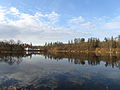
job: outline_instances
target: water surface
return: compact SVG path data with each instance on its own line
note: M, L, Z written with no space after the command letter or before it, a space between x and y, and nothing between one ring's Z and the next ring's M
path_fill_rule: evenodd
M15 87L19 89L30 90L120 90L120 56L97 56L94 54L80 54L60 53L50 54L46 53L42 53L40 54L1 54L0 57L0 88L3 89L11 87Z

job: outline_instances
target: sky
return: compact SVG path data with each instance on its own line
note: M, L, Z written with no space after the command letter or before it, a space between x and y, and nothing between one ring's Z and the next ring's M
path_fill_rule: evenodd
M44 45L45 42L53 42L57 41L66 42L69 40L76 38L85 38L96 37L101 39L102 40L106 37L110 37L112 36L117 37L120 33L120 0L0 0L0 40L8 40L12 39L17 40L15 41L20 40L25 43L31 43L31 42L35 45Z

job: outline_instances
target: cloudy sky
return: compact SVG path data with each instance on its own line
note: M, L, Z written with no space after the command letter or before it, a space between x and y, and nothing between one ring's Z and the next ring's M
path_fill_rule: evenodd
M50 42L59 41L66 42L71 39L81 37L87 38L92 37L99 37L101 40L104 37L116 36L120 34L120 0L0 0L0 40L10 40L8 39L20 40L27 43L33 42L32 43L37 45L41 44L42 45L46 42Z

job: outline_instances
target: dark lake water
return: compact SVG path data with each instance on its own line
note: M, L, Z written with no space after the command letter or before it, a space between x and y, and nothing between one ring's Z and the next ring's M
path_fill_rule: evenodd
M0 54L0 90L4 90L6 88L15 87L19 90L120 90L120 56L97 56L94 54L78 54L62 53L58 53L50 54L46 53L43 53L39 54Z

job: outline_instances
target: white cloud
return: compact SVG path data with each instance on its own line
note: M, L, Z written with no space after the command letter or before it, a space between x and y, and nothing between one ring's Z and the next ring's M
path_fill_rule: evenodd
M76 29L85 30L89 30L89 31L97 29L96 28L96 26L91 22L87 22L80 24L76 25L76 23L74 26L74 24L69 27L72 29Z
M63 26L57 26L56 23L58 23L60 15L59 14L55 12L47 13L36 12L36 13L32 15L27 13L24 13L18 10L17 8L13 7L8 8L6 7L0 7L0 29L1 39L19 39L23 41L28 43L29 42L33 42L35 44L43 44L47 41L52 41L62 40L66 38L68 40L67 38L72 36L83 35L83 33L71 30L70 28L67 28ZM83 18L79 17L79 21L78 22L82 21L82 19Z
M5 8L0 6L0 22L1 22L5 20L5 16L6 12Z
M20 14L19 10L14 7L11 7L10 10L10 12L16 15Z
M37 12L32 14L26 13L23 12L14 7L8 7L10 8L0 6L0 39L19 39L25 42L32 42L35 44L44 44L44 42L53 41L66 41L75 37L80 37L88 35L92 36L91 34L98 36L99 36L98 34L104 33L102 34L108 33L108 31L112 34L118 32L119 32L120 26L120 16L112 17L112 18L104 16L102 17L94 17L88 20L87 19L82 17L82 16L72 18L67 21L69 22L66 22L60 21L61 15L53 11L49 13L47 13ZM66 25L63 23L67 23Z
M85 20L82 16L78 16L80 17L73 18L69 20L69 23L77 23L75 24L80 23L85 21Z
M66 25L58 25L62 22L58 22L60 21L60 15L54 11L50 13L47 13L37 12L31 15L32 14L22 12L16 8L14 7L6 8L8 7L0 7L0 39L18 39L27 43L32 42L35 44L44 44L45 42L58 41L66 41L75 37L89 36L88 35L93 36L90 34L96 35L96 33L99 34L106 30L108 31L110 29L120 29L120 19L119 21L120 16L114 17L108 20L108 17L99 17L99 20L98 18L93 18L93 20L87 20L85 19L81 16L67 20L70 22ZM118 32L116 31L113 31L110 33L114 32ZM98 19L98 21L96 20ZM99 36L98 34L97 36Z
M120 22L107 22L109 23L105 23L104 28L111 29L120 29Z
M47 16L53 24L59 21L58 20L59 15L55 12L50 13L52 14L47 15Z
M80 27L85 27L89 29L95 29L95 24L94 26L91 22L87 22L82 24L81 23Z

